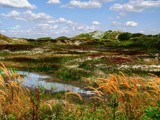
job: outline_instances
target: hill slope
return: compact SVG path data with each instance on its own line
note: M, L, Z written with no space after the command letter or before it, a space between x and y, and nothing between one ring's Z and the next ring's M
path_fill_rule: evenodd
M18 38L11 38L4 35L0 34L0 44L24 44L28 42L24 39Z

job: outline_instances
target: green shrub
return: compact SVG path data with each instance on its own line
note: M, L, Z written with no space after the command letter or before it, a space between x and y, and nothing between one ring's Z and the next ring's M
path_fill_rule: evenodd
M157 104L158 104L157 107L150 107L147 109L146 109L145 113L147 117L151 118L153 120L160 120L160 101L158 101Z
M51 41L53 39L50 37L42 37L44 38L39 38L36 40L41 41Z
M144 35L141 33L133 33L131 37L133 38L134 37L140 37Z
M123 33L121 33L118 37L119 40L122 41L129 40L131 38L132 34L127 32Z
M62 68L58 70L57 77L61 79L69 81L70 80L78 80L82 78L83 77L89 76L88 75L88 73L83 70L81 70L74 68Z
M55 39L57 41L62 41L63 42L65 40L69 40L69 38L64 36L62 36Z

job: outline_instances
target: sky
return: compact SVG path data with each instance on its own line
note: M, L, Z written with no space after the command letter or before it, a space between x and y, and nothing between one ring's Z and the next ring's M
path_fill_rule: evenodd
M64 36L71 37L77 35L81 33L91 32L97 30L104 31L113 30L118 31L138 33L138 32L146 34L160 34L160 0L0 0L0 33L12 37L27 38L31 38L50 37L55 38L60 36Z

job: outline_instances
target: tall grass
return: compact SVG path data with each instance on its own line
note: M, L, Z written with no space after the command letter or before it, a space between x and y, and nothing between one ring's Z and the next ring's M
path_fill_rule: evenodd
M110 74L108 78L98 78L93 85L88 87L95 94L89 97L85 98L78 93L72 92L66 93L63 101L56 100L45 95L45 93L38 88L34 90L29 90L22 85L22 78L16 72L9 70L0 62L0 70L2 70L0 77L0 120L61 120L86 120L91 119L98 120L130 120L135 119L142 120L148 116L152 118L158 118L157 115L159 115L159 107L156 107L157 103L160 99L160 78L151 74L152 78L149 80L147 80L138 76L130 77L122 73L118 74ZM68 98L72 97L72 99ZM73 102L73 98L75 101Z
M149 106L155 106L160 98L160 78L156 76L152 75L153 77L152 79L148 80L146 80L138 76L130 77L127 76L122 73L119 74L121 75L114 74L110 74L110 76L106 79L102 78L98 78L96 82L96 88L88 87L93 90L95 94L95 96L91 97L91 99L95 99L102 102L101 103L101 104L106 105L112 108L113 116L114 114L113 118L116 119L116 115L120 114L122 115L123 114L129 119L138 119L142 117L144 113L144 110Z
M29 109L30 107L29 100L29 96L27 96L28 92L28 90L24 87L22 87L21 83L22 81L21 76L16 73L12 71L9 71L1 62L0 65L0 70L2 70L2 72L0 76L0 117L2 120L4 116L10 116L12 113L12 115L17 117L18 118L24 117L26 113Z

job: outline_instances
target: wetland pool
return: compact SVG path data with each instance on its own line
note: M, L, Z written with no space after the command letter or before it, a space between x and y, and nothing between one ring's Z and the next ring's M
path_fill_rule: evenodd
M72 85L62 83L54 82L48 82L44 80L51 77L47 75L43 75L36 73L34 73L26 71L18 71L18 74L22 75L24 80L22 83L23 85L27 87L33 88L40 87L38 86L42 87L47 90L55 92L66 91L70 91L84 94L89 95L94 94L90 91L88 91Z

